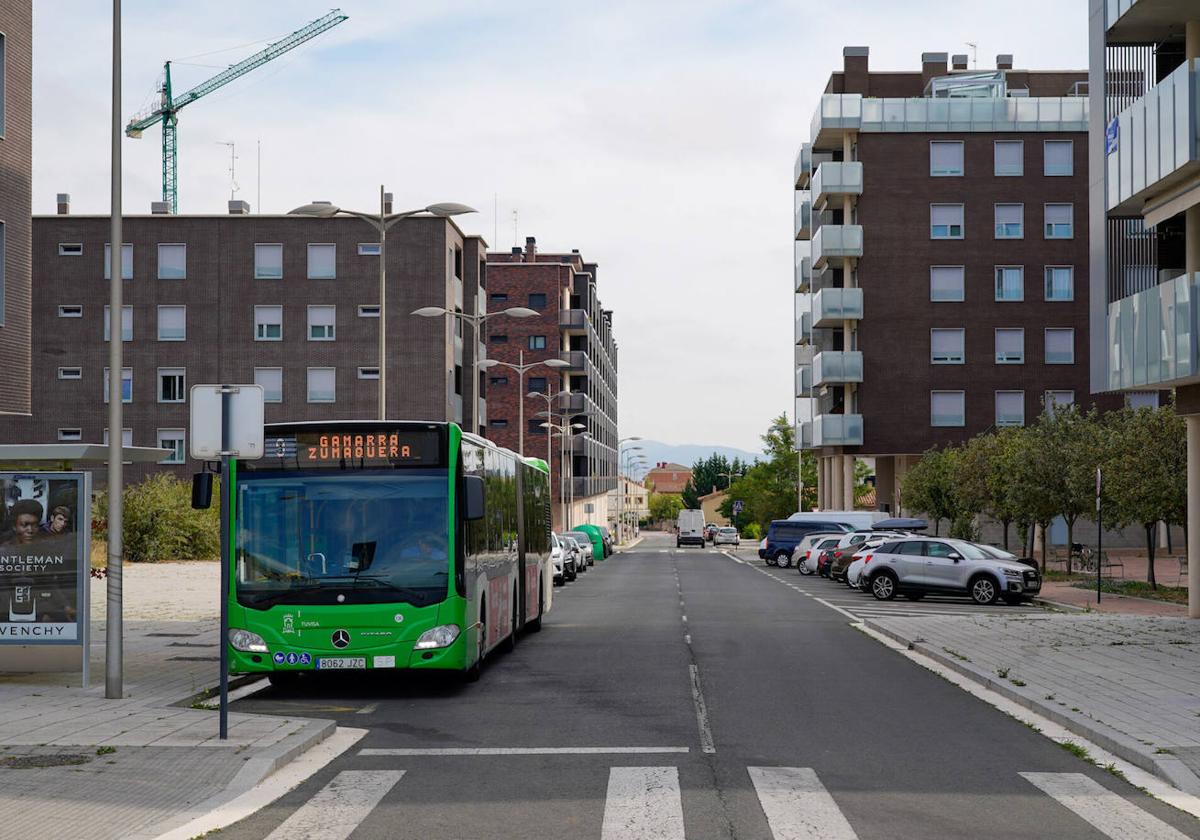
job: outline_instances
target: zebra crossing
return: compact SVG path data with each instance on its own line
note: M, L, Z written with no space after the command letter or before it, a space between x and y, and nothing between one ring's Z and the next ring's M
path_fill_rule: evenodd
M267 836L266 840L349 840L362 822L387 799L390 820L404 819L403 782L419 770L342 770ZM624 766L610 767L601 824L597 827L600 840L688 840L678 767L668 766ZM857 840L858 835L836 799L811 767L749 767L745 768L773 840ZM1113 840L1185 840L1185 834L1082 773L1021 772L1020 776L1030 784L1030 792L1050 797L1102 835ZM577 837L596 836L582 830Z

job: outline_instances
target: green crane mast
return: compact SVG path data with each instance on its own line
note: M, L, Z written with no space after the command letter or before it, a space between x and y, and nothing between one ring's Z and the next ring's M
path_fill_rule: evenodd
M157 123L162 122L162 200L168 203L172 213L178 213L177 132L177 114L181 108L222 87L251 71L275 59L346 20L347 16L337 8L327 14L243 60L230 66L220 73L177 96L173 95L171 83L171 61L164 64L164 76L159 105L149 112L134 117L127 126L125 132L131 138L139 138L145 129Z

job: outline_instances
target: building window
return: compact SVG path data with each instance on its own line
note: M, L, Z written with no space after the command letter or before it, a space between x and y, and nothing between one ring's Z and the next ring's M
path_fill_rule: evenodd
M546 349L546 336L542 335L532 335L528 337L528 348L532 350Z
M59 367L57 373L58 380L78 380L82 379L82 368L76 366L72 367Z
M358 316L364 318L378 318L380 315L380 307L377 305L360 305L358 308Z
M963 301L965 297L965 271L963 266L932 266L930 270L930 300L936 302L948 302Z
M121 338L122 342L130 342L133 338L133 306L122 306L121 321ZM111 323L110 306L104 306L104 341L110 341Z
M1073 266L1046 266L1045 271L1045 301L1073 301Z
M83 243L59 243L58 248L58 256L83 256Z
M505 419L492 419L488 421L491 428L507 428L509 422Z
M57 308L58 317L63 318L83 318L83 305L64 305Z
M307 245L308 262L307 279L336 279L336 245L329 243L311 243Z
M995 301L1023 301L1023 266L996 266L995 271Z
M254 279L283 279L283 245L278 243L262 243L254 245Z
M964 172L964 145L962 141L930 141L930 175L934 177L941 177L962 176Z
M358 243L358 254L365 256L379 256L381 253L381 247L380 243Z
M494 376L489 378L489 384L493 386L502 386L508 384L508 376Z
M358 367L358 378L365 380L378 380L380 376L380 372L377 366L371 367Z
M508 301L508 295L505 293L498 293L494 292L489 295L489 300L493 303L504 303Z
M122 428L122 447L133 447L133 433L131 428ZM109 437L108 428L104 428L102 435L102 442L106 447L109 443ZM132 462L124 461L127 464Z
M1075 399L1073 390L1045 391L1044 400L1045 410L1052 416L1056 408L1066 408L1074 405Z
M336 368L307 368L307 402L312 403L334 403L336 394Z
M931 332L931 364L963 364L965 356L965 330L961 328L933 328Z
M5 275L6 253L6 232L5 223L0 220L0 326L4 326L5 320ZM2 107L0 107L0 122L2 122ZM0 101L0 106L2 106L2 101Z
M1159 407L1159 393L1156 391L1148 392L1130 392L1127 396L1127 406L1133 409L1150 408L1155 409Z
M122 280L131 280L133 277L133 244L122 244L122 257L121 261L122 267ZM111 245L106 242L104 254L104 279L111 280Z
M185 464L185 429L157 429L157 448L169 450L169 453L159 464Z
M1000 426L1023 426L1025 421L1024 402L1024 391L996 391L995 396L995 425Z
M255 341L282 341L282 325L283 307L277 306L254 306L255 328Z
M1045 333L1045 364L1074 364L1074 328L1046 328Z
M186 372L184 368L158 368L159 385L158 402L163 403L180 403L186 401Z
M6 129L6 104L5 100L6 96L6 37L4 33L0 32L0 137L4 136Z
M965 425L965 393L961 391L931 391L931 425L935 427L961 427Z
M121 375L121 399L123 403L132 403L133 373L132 368L122 368ZM110 380L110 369L105 367L103 376L103 397L105 403L109 402Z
M463 370L461 365L455 365L453 372L454 393L460 397L463 393Z
M1045 204L1045 239L1073 239L1073 204Z
M169 244L159 243L158 248L158 279L176 280L186 278L186 244Z
M995 364L1024 364L1024 328L995 328Z
M255 367L254 372L254 383L262 387L264 395L264 403L279 403L283 402L282 383L282 368L276 367Z
M931 239L960 239L964 238L963 219L963 204L931 204Z
M994 141L994 175L1005 177L1019 176L1023 175L1023 160L1024 154L1023 141Z
M334 341L335 335L336 307L331 305L308 306L308 341Z
M505 334L493 334L489 336L490 344L504 344L508 343L508 336Z
M1044 144L1044 176L1073 176L1073 140L1046 140Z
M527 425L526 436L544 436L548 431L541 425L543 421L539 419L527 421Z
M1023 204L996 204L994 207L995 239L1018 239L1023 238Z
M548 385L547 377L537 376L528 378L528 392L541 393L547 393Z
M158 316L157 335L158 341L186 341L186 306L180 305L164 305L157 308Z
M546 307L547 303L547 295L544 293L530 293L528 296L528 308L540 311Z
M57 431L57 437L59 441L69 442L82 440L82 429L74 426L69 428L59 428Z

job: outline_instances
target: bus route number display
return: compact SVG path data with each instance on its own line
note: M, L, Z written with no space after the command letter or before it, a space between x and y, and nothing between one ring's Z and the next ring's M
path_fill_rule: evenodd
M298 433L294 439L294 456L299 466L339 466L343 464L358 466L427 465L439 462L439 435L435 432L411 432L386 430L381 431L326 432ZM286 438L277 438L274 442L276 454L285 457L293 454ZM269 443L268 454L273 450Z

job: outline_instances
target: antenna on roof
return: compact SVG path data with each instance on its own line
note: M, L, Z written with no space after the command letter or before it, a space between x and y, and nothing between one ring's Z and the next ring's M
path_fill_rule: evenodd
M977 43L971 42L964 42L971 50L972 58L972 69L977 69L977 49L978 47Z
M217 141L219 145L224 145L228 147L230 152L229 174L231 191L230 194L230 201L235 200L235 194L240 188L236 179L236 163L237 157L235 147L235 143L231 141Z

